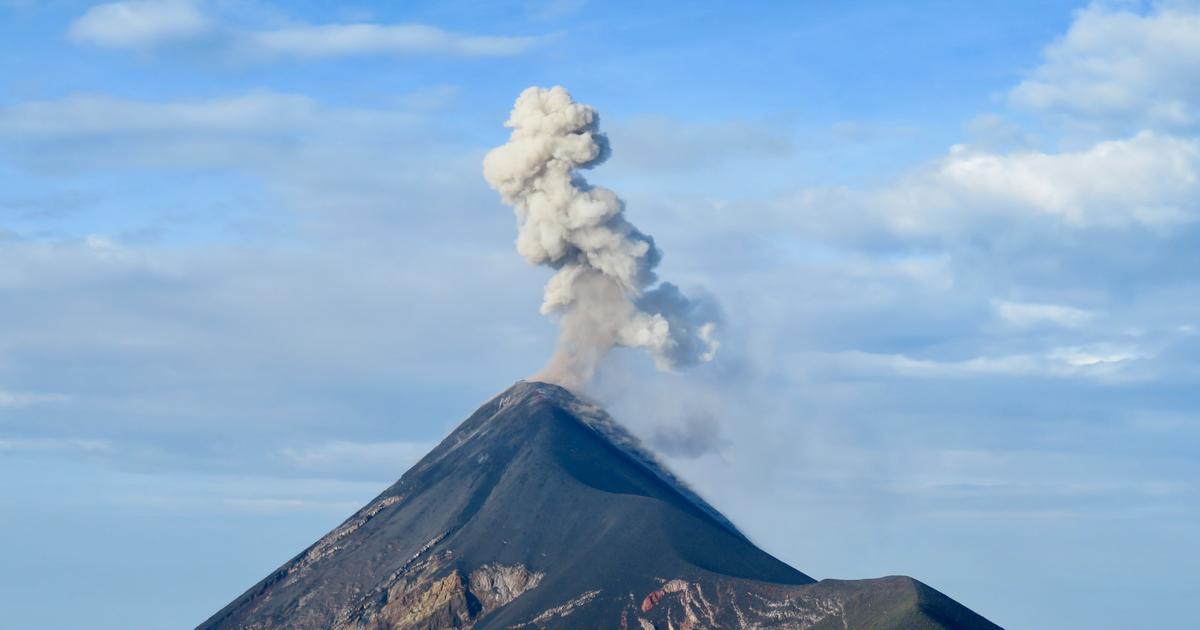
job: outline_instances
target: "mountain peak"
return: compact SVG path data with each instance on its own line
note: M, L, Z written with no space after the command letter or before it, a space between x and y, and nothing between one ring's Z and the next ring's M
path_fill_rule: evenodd
M678 479L647 449L598 405L554 384L522 380L484 404L400 479L337 528L210 618L200 628L543 628L614 627L628 628L818 627L827 621L841 627L860 614L866 619L893 608L916 619L932 618L922 606L948 611L971 623L928 627L995 627L950 599L908 578L819 583L756 547L723 516Z
M571 412L574 417L611 443L638 464L645 467L682 496L739 537L746 538L728 519L699 496L689 485L674 474L653 451L649 450L640 440L614 419L598 404L586 400L557 385L536 381L520 381L504 393L514 396L531 395L542 396Z

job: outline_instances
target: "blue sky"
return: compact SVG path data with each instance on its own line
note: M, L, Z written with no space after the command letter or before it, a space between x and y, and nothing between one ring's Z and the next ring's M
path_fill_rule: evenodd
M516 95L527 86L561 84L600 111L614 156L588 177L625 197L628 216L666 252L661 275L722 305L721 351L714 362L680 374L657 374L640 353L613 353L591 390L764 548L816 578L913 574L1007 628L1185 627L1199 614L1200 372L1200 6L1189 2L677 3L559 2L473 3L91 2L7 0L0 8L0 512L0 609L11 626L129 628L191 627L321 535L398 476L484 399L539 368L554 348L554 325L537 314L547 271L528 267L513 250L514 218L481 179L481 156L508 136L502 124Z

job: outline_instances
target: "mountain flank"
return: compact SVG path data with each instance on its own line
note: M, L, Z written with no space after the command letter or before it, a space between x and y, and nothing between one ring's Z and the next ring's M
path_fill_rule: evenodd
M452 628L691 630L724 628L855 629L993 629L999 627L916 579L895 576L868 580L815 580L756 547L727 519L685 485L600 408L553 384L521 381L480 408L393 485L321 539L198 626L202 630L241 629L430 630Z

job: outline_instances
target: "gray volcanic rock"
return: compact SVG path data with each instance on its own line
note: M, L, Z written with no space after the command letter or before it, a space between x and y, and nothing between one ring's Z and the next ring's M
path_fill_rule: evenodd
M992 628L998 627L926 585L905 576L855 581L816 581L757 548L725 518L674 477L603 411L555 385L522 381L483 406L392 486L338 527L200 625L200 629L271 629L616 628L640 630L724 628Z

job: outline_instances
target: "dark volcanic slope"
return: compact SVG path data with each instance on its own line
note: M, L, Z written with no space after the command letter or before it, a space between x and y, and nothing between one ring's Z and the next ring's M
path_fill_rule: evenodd
M633 628L996 628L993 624L925 585L904 576L860 581L825 580L819 583L755 547L734 526L665 470L604 412L554 385L521 382L483 406L390 488L332 532L203 623L199 628Z

